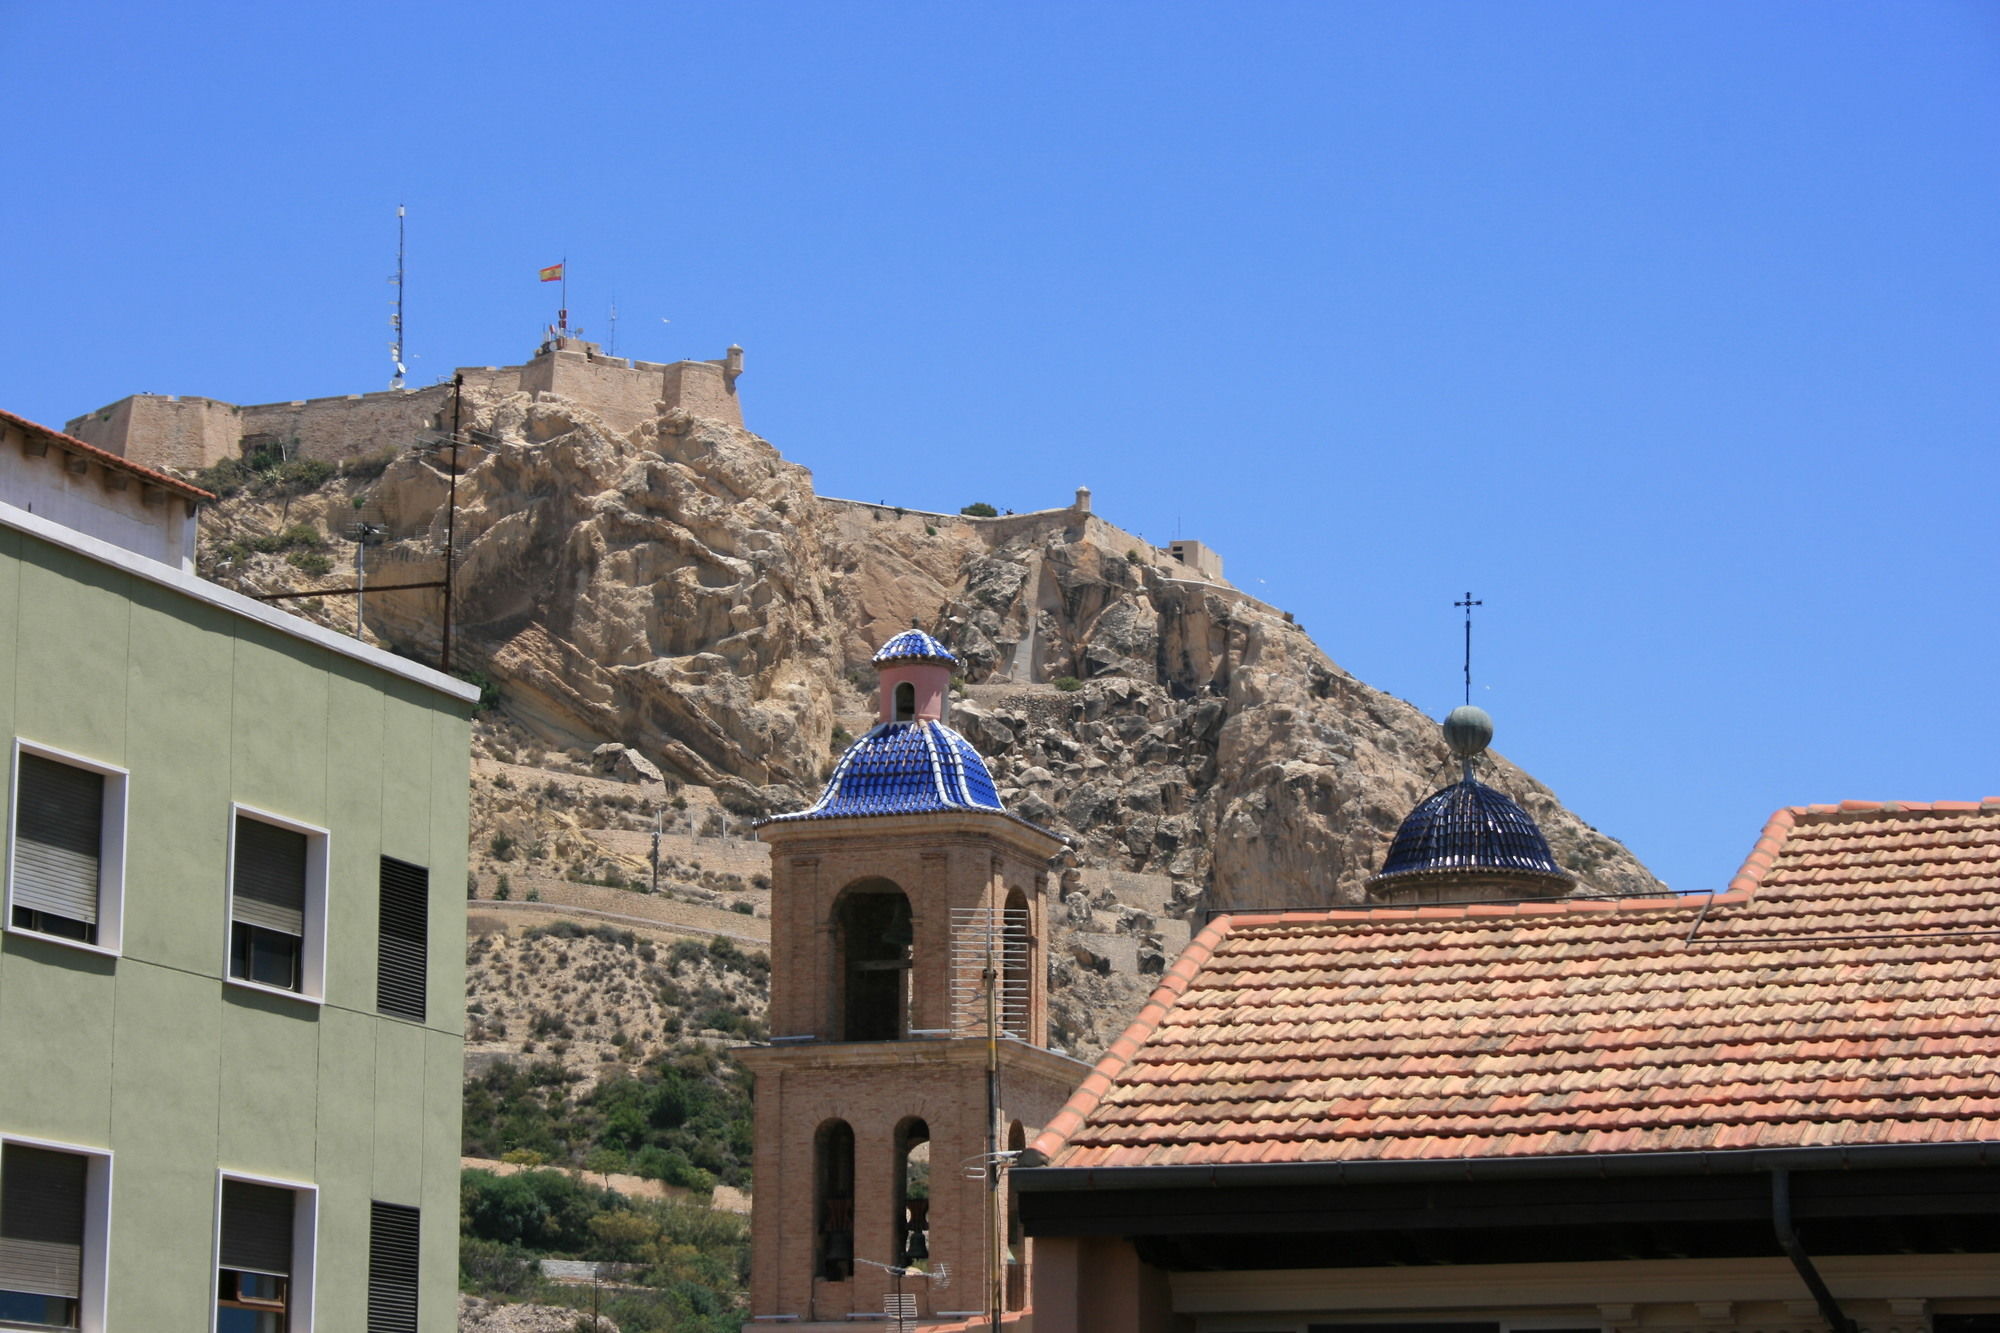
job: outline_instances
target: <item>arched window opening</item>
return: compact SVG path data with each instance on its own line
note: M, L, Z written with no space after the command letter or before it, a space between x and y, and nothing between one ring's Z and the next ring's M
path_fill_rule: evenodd
M819 1278L832 1281L847 1280L853 1273L854 1132L842 1120L831 1120L821 1125L815 1136L815 1272Z
M1005 1285L1006 1308L1011 1312L1025 1309L1028 1291L1028 1250L1016 1193L1010 1173L1006 1198ZM1007 1138L1007 1149L1017 1156L1026 1147L1025 1128L1017 1121L1010 1126Z
M916 700L914 683L902 682L895 687L894 696L894 720L901 723L916 720Z
M908 898L890 881L880 879L863 881L843 895L837 914L844 981L841 1039L849 1041L901 1040L907 1028L911 961L912 921Z
M1029 1029L1034 958L1029 909L1025 896L1017 889L1007 895L1003 917L1001 1027L1005 1033L1022 1040L1033 1039Z
M896 1205L897 1264L906 1267L922 1264L929 1257L930 1147L927 1121L913 1117L900 1122L896 1131Z

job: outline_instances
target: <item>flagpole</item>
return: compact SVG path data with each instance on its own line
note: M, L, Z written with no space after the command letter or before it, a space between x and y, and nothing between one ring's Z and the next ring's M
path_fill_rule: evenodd
M561 308L559 319L562 331L566 337L567 331L567 262L565 253L560 271L561 275Z

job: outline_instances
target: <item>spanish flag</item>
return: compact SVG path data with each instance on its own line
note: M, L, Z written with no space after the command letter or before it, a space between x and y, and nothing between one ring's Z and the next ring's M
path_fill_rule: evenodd
M560 263L553 266L546 267L539 270L539 279L543 282L560 281L563 277L564 265Z

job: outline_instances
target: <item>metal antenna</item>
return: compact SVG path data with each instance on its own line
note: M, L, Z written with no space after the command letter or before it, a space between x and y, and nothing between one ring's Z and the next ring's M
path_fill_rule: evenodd
M915 1295L903 1293L901 1284L905 1277L930 1280L933 1291L944 1290L950 1283L949 1265L940 1260L931 1271L909 1266L889 1264L855 1255L854 1261L884 1270L893 1278L893 1291L884 1297L884 1311L896 1333L913 1333L917 1326L917 1301Z
M360 521L349 526L348 535L356 544L355 637L363 638L363 604L365 599L366 553L368 545L380 541L387 531L386 525Z
M389 386L391 390L403 389L406 374L404 320L405 270L405 206L399 203L397 210L398 226L398 252L396 273L390 280L396 290L394 305L395 312L390 321L394 336L390 349L392 354L393 374Z
M1465 609L1464 650L1464 675L1465 703L1469 705L1470 699L1470 655L1472 628L1472 607L1483 605L1483 600L1474 600L1469 589L1465 594L1465 600L1454 602L1453 606Z
M614 293L609 306L608 319L609 328L606 349L607 355L616 356L616 333L618 317L615 295Z

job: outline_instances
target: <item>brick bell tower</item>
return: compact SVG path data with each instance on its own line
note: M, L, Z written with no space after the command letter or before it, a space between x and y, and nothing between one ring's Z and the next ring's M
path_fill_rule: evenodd
M1061 838L1004 810L981 756L945 722L954 657L938 640L915 628L894 638L874 656L880 682L880 722L843 754L819 800L810 809L765 820L758 829L772 851L772 983L769 1045L738 1052L756 1080L750 1327L850 1326L850 1315L880 1317L897 1289L919 1319L1022 1308L1027 1291L1028 1243L1020 1236L997 1155L1020 1149L1057 1113L1089 1066L1047 1048L1047 956L1051 860L1066 849Z

